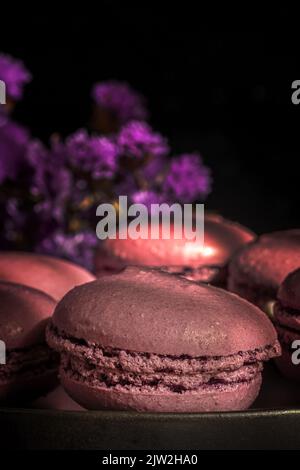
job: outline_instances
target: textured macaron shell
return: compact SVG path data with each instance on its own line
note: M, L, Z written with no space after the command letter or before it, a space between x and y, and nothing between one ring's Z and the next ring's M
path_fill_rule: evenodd
M246 382L236 383L231 386L220 386L203 389L199 391L187 392L184 395L180 394L161 392L162 393L144 393L137 390L126 390L104 388L75 380L67 374L63 373L61 377L62 383L69 395L80 404L88 409L133 410L141 412L175 412L183 413L225 411L229 411L247 409L253 402L257 396L261 385L261 375L256 376L251 382Z
M271 323L259 309L236 296L219 289L204 285L197 285L189 281L164 273L144 268L129 267L120 274L105 276L98 280L76 288L69 292L57 306L52 319L54 327L72 337L85 340L89 343L99 344L103 347L111 347L141 352L155 353L164 355L223 356L262 348L276 342L276 333Z
M204 246L196 240L189 240L184 237L178 240L173 238L174 228L170 239L139 239L135 240L128 238L124 240L118 239L109 239L104 242L102 247L99 252L97 265L101 266L102 258L105 263L105 252L115 257L115 264L118 266L117 260L123 260L128 264L148 266L188 266L192 267L207 266L221 266L226 264L233 253L244 244L248 243L254 239L254 234L249 230L236 223L230 222L217 215L209 215L205 217L205 223Z
M92 281L96 278L89 272L81 267L67 261L48 256L22 252L0 252L0 280L8 281L26 285L38 289L47 293L56 300L60 300L64 294L77 285Z
M54 310L56 303L51 297L44 293L35 289L26 286L5 282L0 282L0 339L5 342L7 349L26 348L45 341L45 327L48 320Z
M250 287L254 285L267 290L276 292L280 285L288 274L300 266L300 229L295 229L263 235L256 241L241 249L237 255L235 255L229 266L229 289L235 291L239 284Z
M292 309L299 310L299 317L300 315L300 264L298 269L294 271L289 274L281 285L278 292L278 299L283 307ZM299 325L300 328L300 322Z

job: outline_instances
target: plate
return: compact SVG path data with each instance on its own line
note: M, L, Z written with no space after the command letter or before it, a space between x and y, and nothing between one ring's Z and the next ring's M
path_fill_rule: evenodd
M1 429L0 434L0 449L58 449L145 450L176 450L257 449L300 449L300 384L296 384L282 378L273 365L268 365L264 373L264 381L260 395L251 409L243 412L176 414L143 413L108 411L89 411L80 409L75 403L69 400L64 409L51 409L51 401L44 400L31 404L31 408L14 409L0 408ZM60 395L62 391L55 391L52 396Z

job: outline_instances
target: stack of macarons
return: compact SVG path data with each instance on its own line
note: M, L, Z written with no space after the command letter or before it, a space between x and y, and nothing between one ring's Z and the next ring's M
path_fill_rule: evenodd
M108 239L101 243L95 258L95 270L97 276L121 271L126 266L131 265L156 267L168 272L181 275L190 280L208 283L224 287L226 283L228 261L235 252L244 245L252 241L255 237L251 231L237 223L232 222L217 215L205 215L204 234L204 247L197 239L189 240L184 237L176 240L173 235L174 227L170 239L163 239L161 235L159 239L119 239Z
M255 241L241 249L232 259L229 266L228 289L246 299L257 305L264 310L270 312L273 304L276 299L277 292L281 283L290 272L300 267L300 229L294 229L266 234L261 236Z
M47 340L50 347L60 354L60 379L67 393L83 407L90 409L132 410L154 412L196 412L238 410L246 409L253 403L259 391L262 379L261 374L264 362L281 354L275 329L269 319L258 308L235 295L218 288L193 282L157 270L135 267L129 267L117 274L104 276L100 279L75 288L66 294L58 304L47 328Z
M0 335L1 345L5 347L5 359L4 364L0 364L0 402L10 403L15 402L26 402L53 388L57 382L57 356L47 345L45 339L45 329L57 303L64 295L68 291L75 286L95 279L91 273L71 263L55 258L27 253L7 252L0 252Z
M36 397L54 387L57 382L57 356L47 345L45 341L45 330L46 324L52 314L55 307L55 301L48 295L38 290L23 285L6 282L0 282L0 338L5 346L5 361L0 366L0 402L25 402Z
M289 378L300 380L300 269L298 269L289 274L281 285L279 289L276 302L274 308L274 320L278 335L282 348L282 356L276 359L277 365L283 374Z

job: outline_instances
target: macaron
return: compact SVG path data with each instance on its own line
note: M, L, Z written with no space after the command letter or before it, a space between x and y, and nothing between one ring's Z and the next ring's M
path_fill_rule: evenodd
M281 285L278 292L277 301L274 306L274 320L278 335L282 348L282 356L276 359L276 363L283 375L296 380L300 380L300 269L297 269L288 275Z
M45 393L57 384L57 370L58 366L57 355L48 346L45 341L45 329L48 321L53 312L56 302L48 295L36 289L17 284L0 281L0 335L1 345L6 347L2 351L5 360L0 365L0 402L25 402Z
M142 412L200 412L238 410L246 409L253 403L260 389L263 363L281 352L276 333L271 321L256 307L235 295L218 288L193 282L148 268L128 267L120 273L106 276L98 280L78 287L69 292L57 306L47 329L47 343L61 355L60 372L61 383L69 395L82 406L89 409L134 410Z
M186 238L178 239L171 238L166 240L161 238L156 240L152 239L108 239L100 245L95 257L95 272L98 277L106 273L120 272L127 265L158 267L167 272L180 275L190 280L209 283L220 286L226 286L227 270L227 265L230 258L240 247L254 239L255 235L248 229L238 224L225 219L217 215L210 214L205 216L204 232L204 246L196 240L190 240Z
M228 288L231 291L259 306L264 310L271 313L272 307L276 298L277 292L280 285L288 274L300 266L300 229L292 229L294 230L281 231L263 235L253 242L241 249L232 259L229 265Z
M0 252L0 280L8 281L26 285L30 287L36 288L48 294L56 300L60 300L65 293L77 285L94 280L95 278L92 274L83 268L73 263L54 257L42 255L23 252L9 252Z

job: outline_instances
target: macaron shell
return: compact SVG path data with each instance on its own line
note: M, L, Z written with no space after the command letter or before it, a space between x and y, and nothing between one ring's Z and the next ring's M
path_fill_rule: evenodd
M41 396L29 404L29 408L40 409L58 410L77 411L81 411L84 409L79 404L72 400L68 394L65 391L61 385L60 385L45 395Z
M223 356L263 348L276 342L277 336L272 323L259 309L235 295L220 289L205 285L199 285L169 274L144 268L128 267L119 274L107 276L74 289L66 295L56 308L52 320L54 326L67 335L106 347L110 347L140 352L151 352L164 355L217 356Z
M281 325L298 331L300 332L300 311L298 312L295 311L292 315L291 312L285 310L283 306L278 302L276 302L273 309L274 317L275 321Z
M300 269L297 269L289 274L281 285L278 292L278 299L282 305L288 308L292 309L299 310L299 317L300 315ZM299 327L300 329L300 322Z
M207 215L205 218L205 226L204 247L197 241L184 238L177 240L173 238L165 240L161 238L157 240L153 239L139 239L135 240L128 238L124 240L118 239L108 239L102 245L96 258L96 268L100 269L102 263L108 262L107 256L105 252L110 254L113 263L118 269L122 264L122 259L127 264L149 266L160 266L164 265L177 266L185 266L196 267L200 266L225 265L234 252L243 245L253 240L255 236L252 232L239 224L228 221L217 215ZM172 235L175 229L172 229Z
M48 294L56 300L60 300L64 294L77 285L92 281L96 278L85 269L70 262L49 256L35 254L22 252L0 252L0 280L8 281L26 285L35 288L39 289Z
M257 286L261 289L262 287L268 291L274 292L274 296L278 288L288 274L300 266L300 229L295 229L263 235L255 242L251 243L239 251L233 258L229 266L229 289L238 292L238 288L239 284L244 284L249 287Z
M91 385L81 382L75 380L62 373L61 378L63 386L69 395L82 406L91 410L133 410L141 412L175 412L186 413L241 410L249 408L257 396L261 385L261 373L250 382L239 383L225 387L212 388L212 390L205 390L194 392L187 392L183 395L174 393L144 393L107 389Z
M52 298L45 293L29 287L17 284L6 282L0 282L0 339L5 342L7 349L22 348L27 348L31 346L45 341L45 328L48 321L54 310L56 303Z

